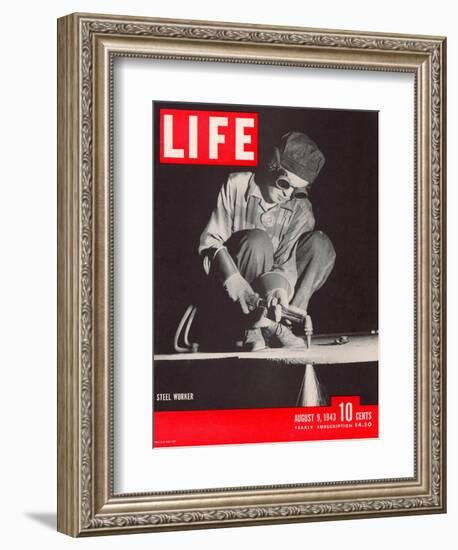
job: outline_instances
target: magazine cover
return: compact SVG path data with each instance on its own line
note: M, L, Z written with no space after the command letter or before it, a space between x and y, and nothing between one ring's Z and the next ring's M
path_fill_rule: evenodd
M154 348L152 405L153 425L152 448L167 447L371 438L378 438L378 112L371 111L223 104L160 102L153 102L153 274Z

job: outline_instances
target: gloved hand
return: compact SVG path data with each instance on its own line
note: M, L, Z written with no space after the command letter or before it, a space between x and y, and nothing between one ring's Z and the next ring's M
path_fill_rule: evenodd
M238 271L227 278L223 285L232 301L238 302L244 314L247 314L256 309L259 298L259 295L254 292L251 286Z
M282 288L276 288L271 290L266 293L266 297L267 307L271 307L277 305L281 305L287 307L289 302L288 299L288 295L286 290Z
M275 321L278 322L281 320L281 306L287 307L289 302L288 299L288 295L286 290L282 288L274 288L266 293L266 297L265 298L268 308L275 307Z

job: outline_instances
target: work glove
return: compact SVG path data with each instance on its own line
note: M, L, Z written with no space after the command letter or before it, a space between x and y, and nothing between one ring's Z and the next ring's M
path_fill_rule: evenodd
M275 321L278 322L280 321L282 316L281 309L282 306L287 307L289 303L287 291L283 288L275 288L270 290L266 294L265 299L267 308L274 308Z
M288 297L287 291L282 288L276 288L267 292L265 297L268 308L273 306L280 305L287 307L289 302Z
M224 282L223 285L231 300L238 303L244 314L247 314L256 309L259 299L259 295L255 293L251 286L243 277L239 272L231 274Z

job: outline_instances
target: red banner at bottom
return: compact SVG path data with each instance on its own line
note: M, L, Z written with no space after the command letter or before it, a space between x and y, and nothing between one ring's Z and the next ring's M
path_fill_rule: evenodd
M322 407L312 407L190 411L154 412L153 420L154 447L194 446L232 444L347 439L374 438L378 437L378 405L361 406L359 396L332 397L330 406Z

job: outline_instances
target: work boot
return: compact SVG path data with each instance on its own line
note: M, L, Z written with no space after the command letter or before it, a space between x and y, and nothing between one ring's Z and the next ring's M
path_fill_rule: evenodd
M244 351L259 351L267 347L262 333L260 328L252 328L244 331L243 339L235 344L240 349Z
M262 328L262 333L265 340L269 347L276 348L286 348L305 349L306 345L304 339L294 335L290 329L280 323L273 323L271 326Z

